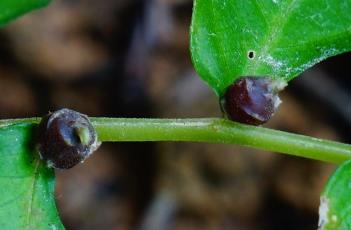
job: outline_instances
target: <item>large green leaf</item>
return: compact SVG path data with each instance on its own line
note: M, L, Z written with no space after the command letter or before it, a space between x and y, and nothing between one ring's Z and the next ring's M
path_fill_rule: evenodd
M347 161L347 162L340 166L336 171L331 177L328 182L321 196L321 202L319 210L320 217L319 224L319 229L328 230L347 230L351 229L351 161Z
M49 0L0 0L0 25L1 25L25 13L34 9L45 6L46 5L51 1Z
M31 150L30 144L30 140L32 136L33 124L18 124L2 127L0 127L0 229L13 230L21 229L28 230L38 230L43 229L56 230L64 228L59 218L55 204L54 193L54 186L55 180L53 170L47 168L38 158L38 154Z
M351 0L212 0L194 0L194 4L191 31L191 49L193 62L198 73L214 90L217 94L222 95L225 89L237 79L246 75L260 76L264 75L286 80L290 80L311 66L331 56L351 50ZM249 58L252 54L255 57Z

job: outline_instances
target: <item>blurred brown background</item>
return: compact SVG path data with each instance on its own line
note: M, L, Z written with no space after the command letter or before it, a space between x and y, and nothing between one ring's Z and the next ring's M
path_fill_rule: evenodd
M197 76L191 63L189 51L189 29L192 7L192 0L106 0L102 1L86 0L55 0L48 8L26 15L0 30L0 118L37 116L62 107L72 108L92 116L176 118L221 116L217 97ZM334 166L329 164L274 154L236 146L193 143L105 143L98 151L83 164L66 171L57 171L57 203L63 221L67 229L87 230L98 229L184 230L189 229L219 230L244 229L316 229L318 217L319 194ZM284 102L276 115L266 126L287 131L347 142L351 141L348 131L351 126L351 95L348 89L351 55L346 54L328 60L308 71L292 82L282 96Z

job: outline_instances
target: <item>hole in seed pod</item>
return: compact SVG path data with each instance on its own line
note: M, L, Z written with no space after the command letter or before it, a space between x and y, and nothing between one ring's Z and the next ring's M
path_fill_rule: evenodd
M249 51L247 55L249 59L254 59L255 57L255 52L253 51Z
M85 160L89 156L98 148L100 144L97 140L97 135L91 123L86 115L67 109L61 109L44 117L39 125L38 132L38 141L37 148L41 158L47 162L48 167L63 169L68 169Z
M222 110L223 110L229 119L243 123L254 125L259 125L268 121L274 114L277 110L281 102L279 98L278 94L286 85L286 83L280 80L274 80L269 77L256 77L246 76L248 77L243 77L228 87L221 101Z

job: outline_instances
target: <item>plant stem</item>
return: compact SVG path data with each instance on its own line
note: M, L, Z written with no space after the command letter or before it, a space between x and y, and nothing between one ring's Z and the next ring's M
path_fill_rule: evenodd
M222 119L215 118L193 119L134 119L112 118L92 118L93 123L97 131L101 141L182 141L236 144L277 152L334 163L340 163L351 158L351 145L300 135L259 127L251 126L237 123Z
M259 127L251 126L229 121L224 119L212 118L190 119L145 119L123 118L91 118L93 124L98 134L100 141L106 142L129 141L178 141L201 142L235 144L276 152L313 159L334 163L340 163L351 158L351 145L300 135ZM16 123L21 123L26 122L37 123L41 120L37 118L28 118L30 119L6 120L0 121L0 126Z

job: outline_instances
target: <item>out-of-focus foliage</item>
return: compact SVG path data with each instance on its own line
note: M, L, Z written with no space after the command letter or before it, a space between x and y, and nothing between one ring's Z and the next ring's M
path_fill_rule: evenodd
M321 196L321 202L319 210L320 217L319 221L320 229L330 230L337 229L350 229L351 225L350 213L351 211L351 161L348 161L339 167L329 180L326 186L324 191Z
M42 7L46 5L51 1L49 0L1 0L0 3L0 25L2 25L17 17L26 13L32 10Z

